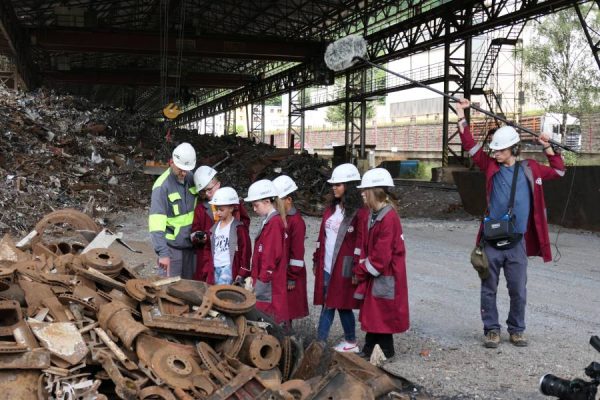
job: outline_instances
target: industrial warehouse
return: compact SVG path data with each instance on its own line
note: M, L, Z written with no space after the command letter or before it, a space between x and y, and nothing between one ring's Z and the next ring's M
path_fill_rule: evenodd
M2 0L0 10L0 399L290 399L596 399L600 378L600 212L600 2L569 0L388 1L384 0L60 0Z

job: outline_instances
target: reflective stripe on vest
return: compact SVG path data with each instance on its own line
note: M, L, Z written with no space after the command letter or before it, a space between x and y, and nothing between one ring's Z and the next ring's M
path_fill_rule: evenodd
M172 203L174 202L182 199L180 194L177 192L173 193L171 193L167 196L170 202ZM180 214L179 205L177 204L172 204L173 213L176 217L177 216Z
M194 215L194 210L186 214L175 216L177 217L166 218L166 222L165 231L167 226L172 227L174 230L173 235L168 233L164 235L167 240L175 240L178 235L181 228L192 224Z
M158 231L159 232L163 232L166 230L167 220L167 215L163 214L150 214L149 217L149 231L152 232Z

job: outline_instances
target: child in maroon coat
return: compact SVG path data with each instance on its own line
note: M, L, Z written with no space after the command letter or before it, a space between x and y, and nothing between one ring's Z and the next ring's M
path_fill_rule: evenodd
M365 210L360 194L355 186L360 180L360 174L357 168L351 164L341 164L334 169L331 178L328 182L332 185L333 198L330 206L325 209L313 258L313 271L315 275L314 304L323 306L320 316L317 332L317 340L326 342L337 310L344 332L344 339L333 349L340 352L359 352L355 330L355 318L353 309L359 309L359 303L353 296L355 288L354 283L354 273L361 250L362 229L366 225Z
M234 217L235 206L239 203L239 198L235 190L231 186L218 189L209 204L216 207L215 215L219 217L211 229L211 248L213 271L207 271L213 278L214 284L232 284L234 280L240 281L250 275L251 244L248 230L242 222Z
M286 175L282 175L273 180L286 211L286 220L288 239L288 255L287 280L289 315L290 320L302 318L309 314L307 296L307 282L304 258L305 247L304 242L306 230L306 225L299 211L295 208L291 194L298 189L294 181Z
M406 331L409 327L409 310L404 241L400 219L397 213L395 201L388 188L394 186L393 180L388 171L382 168L376 168L365 172L360 187L365 202L371 211L364 246L364 254L359 263L356 274L360 283L356 294L363 298L359 316L362 330L366 332L365 341L362 352L364 357L370 357L375 345L379 345L387 358L395 356L393 334Z
M221 183L217 177L217 171L208 166L203 165L196 170L193 177L200 200L195 207L192 228L192 241L196 249L196 268L194 279L204 281L210 284L214 283L214 278L213 274L214 268L212 254L211 234L210 230L218 219L216 212L216 206L209 204L215 194L221 187ZM246 210L241 202L235 205L234 216L237 220L241 221L247 230L249 230L250 219Z
M256 308L268 314L278 323L289 321L287 278L287 266L288 262L285 221L285 212L277 191L273 183L269 180L264 179L253 183L248 190L248 196L244 201L251 202L254 210L258 215L264 218L261 228L255 240L252 258L252 276L256 298Z

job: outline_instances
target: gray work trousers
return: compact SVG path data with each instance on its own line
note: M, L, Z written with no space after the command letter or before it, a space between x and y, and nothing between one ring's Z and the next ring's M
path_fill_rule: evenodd
M169 246L170 256L170 270L169 277L174 277L181 276L182 279L193 279L196 267L196 256L194 248L186 249L176 249Z
M499 251L486 243L484 250L488 259L490 273L488 278L481 282L481 315L484 327L484 333L494 330L500 331L501 327L498 320L498 313L496 299L500 270L503 268L510 300L510 307L507 322L507 329L510 334L523 332L525 328L525 321L527 270L528 262L525 245L525 237L514 248Z

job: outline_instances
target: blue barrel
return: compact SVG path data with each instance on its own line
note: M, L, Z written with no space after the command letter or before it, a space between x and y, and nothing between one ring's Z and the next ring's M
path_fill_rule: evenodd
M412 178L416 177L418 171L418 167L419 161L417 160L408 160L404 161L401 161L400 164L400 174L399 174L401 178Z

